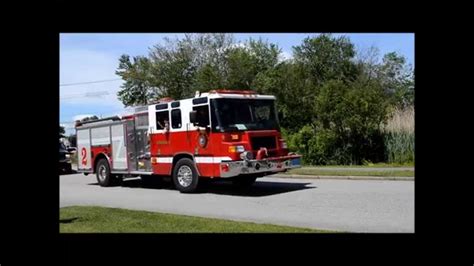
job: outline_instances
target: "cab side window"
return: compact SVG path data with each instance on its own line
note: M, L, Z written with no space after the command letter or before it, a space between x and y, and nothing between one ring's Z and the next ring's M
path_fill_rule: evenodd
M171 118L172 128L181 128L182 124L181 119L181 113L180 109L173 109L171 112Z
M198 122L200 126L206 126L210 125L209 116L209 107L208 105L205 105L201 106L197 106L192 108L194 109L192 110L197 111L197 116Z
M159 111L161 112L156 112L156 129L159 130L163 130L168 123L169 126L169 111Z

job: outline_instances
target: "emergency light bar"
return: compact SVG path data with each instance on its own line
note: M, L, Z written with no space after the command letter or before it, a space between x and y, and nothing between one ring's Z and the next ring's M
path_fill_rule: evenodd
M217 90L211 90L209 93L229 94L258 94L254 91L250 90L233 90L223 89L219 89Z
M113 117L108 117L100 119L95 120L91 120L82 122L80 121L76 121L75 126L77 127L82 125L95 123L107 121L113 120L111 121L118 121L122 119L118 116L111 116Z

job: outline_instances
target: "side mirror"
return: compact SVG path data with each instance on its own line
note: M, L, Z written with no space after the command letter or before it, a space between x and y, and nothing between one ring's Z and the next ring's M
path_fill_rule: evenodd
M193 125L196 125L197 121L197 111L192 111L189 113L190 121Z

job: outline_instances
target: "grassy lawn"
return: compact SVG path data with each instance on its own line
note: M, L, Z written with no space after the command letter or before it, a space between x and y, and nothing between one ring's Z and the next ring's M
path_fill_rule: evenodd
M298 168L290 170L286 174L312 175L327 176L369 176L392 177L414 177L414 171L408 170L384 171L376 171L372 170L368 171L359 170L355 171L347 170L333 170L312 168L308 168L302 167L303 168Z
M377 164L357 165L323 165L325 166L319 165L305 165L302 167L309 167L328 168L383 168L388 167L386 168L409 167L414 167L414 163L406 164L400 164L392 163L394 164L384 163L375 163Z
M142 211L113 208L81 206L74 206L72 207L65 207L60 209L60 232L63 233L167 233L332 233L332 231L317 230L301 228L244 222L238 222L225 220L179 215Z

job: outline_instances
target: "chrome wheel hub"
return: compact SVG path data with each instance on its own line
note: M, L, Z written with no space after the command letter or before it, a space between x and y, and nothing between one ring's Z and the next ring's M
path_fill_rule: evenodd
M186 165L182 165L178 170L177 177L177 179L179 183L182 187L188 187L192 182L192 171L190 167Z
M99 177L101 181L105 180L107 174L106 169L107 168L103 165L102 164L99 168Z

